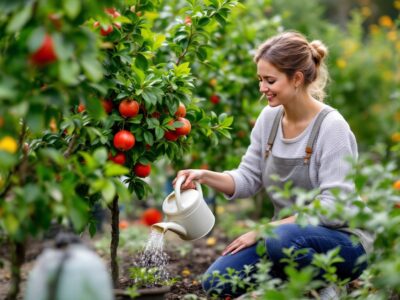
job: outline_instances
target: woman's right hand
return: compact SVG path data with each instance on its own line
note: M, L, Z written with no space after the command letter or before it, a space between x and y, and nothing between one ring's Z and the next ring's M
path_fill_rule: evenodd
M182 176L186 178L185 179L182 184L181 187L182 190L191 189L195 189L196 187L193 181L198 181L202 185L206 170L198 169L185 169L187 170L182 170L178 172L176 178L174 179L172 183L174 187L178 178Z

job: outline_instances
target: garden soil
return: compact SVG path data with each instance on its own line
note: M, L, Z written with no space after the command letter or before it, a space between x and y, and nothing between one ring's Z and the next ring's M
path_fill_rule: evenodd
M199 275L200 277L208 267L220 254L226 244L226 240L220 235L214 232L211 236L192 242L188 242L182 241L178 238L171 235L165 240L165 249L169 257L169 261L168 270L172 278L178 279L170 288L169 292L165 294L164 299L169 300L181 299L186 295L190 294L195 295L201 299L207 299L201 287ZM26 256L26 261L22 269L22 277L21 292L18 299L23 299L23 296L29 271L33 268L37 256L42 252L44 248L52 246L52 240L46 240L44 241L30 241ZM0 255L3 265L0 269L0 299L5 299L9 286L11 276L10 275L8 259L9 259L10 247L3 245L0 248ZM119 253L120 269L120 288L124 289L130 286L132 281L129 277L129 268L133 266L134 258L129 254L122 251ZM90 245L90 239L84 242ZM104 258L107 264L108 259Z

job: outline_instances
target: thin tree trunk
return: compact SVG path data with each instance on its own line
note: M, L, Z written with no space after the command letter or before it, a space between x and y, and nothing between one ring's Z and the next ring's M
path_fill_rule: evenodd
M117 255L119 240L119 213L118 200L118 196L115 196L112 203L110 207L109 207L111 211L111 243L110 247L111 259L111 266L112 278L115 289L119 287L119 270L118 266Z
M21 268L25 259L25 244L22 242L15 242L11 244L13 248L11 252L11 284L10 288L6 297L6 300L16 300L20 290L21 274Z

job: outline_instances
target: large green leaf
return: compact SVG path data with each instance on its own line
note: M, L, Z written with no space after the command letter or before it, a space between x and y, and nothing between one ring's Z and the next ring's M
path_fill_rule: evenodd
M100 81L103 77L103 70L102 66L98 60L95 57L87 55L81 58L80 62L82 66L84 72L87 77L92 81L96 82Z
M65 11L67 15L70 19L74 19L77 17L81 10L81 0L63 0L63 6Z
M25 4L21 10L16 12L9 23L6 30L9 33L17 32L18 31L27 23L30 18L32 14L32 1L31 3L27 2L29 3Z

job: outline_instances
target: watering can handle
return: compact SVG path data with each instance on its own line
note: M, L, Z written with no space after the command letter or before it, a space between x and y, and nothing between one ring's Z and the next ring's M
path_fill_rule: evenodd
M180 176L177 180L175 187L175 195L177 207L178 211L182 211L183 209L181 201L181 194L180 190L181 184L185 181L186 177L184 176ZM200 195L200 199L203 199L203 195L200 183L197 181L195 181L196 187Z

